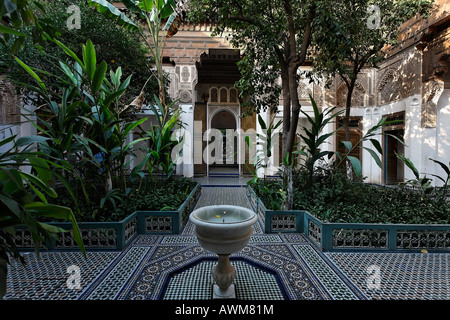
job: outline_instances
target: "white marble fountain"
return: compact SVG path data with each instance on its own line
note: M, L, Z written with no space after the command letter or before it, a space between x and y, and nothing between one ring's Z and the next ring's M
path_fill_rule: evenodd
M218 254L218 264L212 269L212 275L216 283L213 288L213 298L218 299L223 299L236 298L233 282L236 276L236 270L231 264L229 258L231 254L239 251L246 246L253 232L253 225L257 220L257 216L252 210L242 207L227 205L212 206L202 207L192 212L189 219L195 226L195 232L201 246L207 250Z

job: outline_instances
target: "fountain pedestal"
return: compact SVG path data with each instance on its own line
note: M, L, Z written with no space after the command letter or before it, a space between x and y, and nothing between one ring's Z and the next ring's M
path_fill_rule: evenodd
M212 273L213 278L216 283L213 287L213 298L218 299L231 299L236 298L235 289L233 284L232 284L237 275L236 270L230 263L229 255L218 255L218 264L213 268Z
M242 250L247 244L253 232L252 226L257 220L257 216L251 209L236 206L221 205L200 208L192 212L189 218L192 223L196 226L195 231L198 240L201 246L207 250L218 254L218 264L212 269L212 276L216 283L213 288L213 298L223 299L236 298L233 282L236 277L236 271L230 262L230 255L235 252Z

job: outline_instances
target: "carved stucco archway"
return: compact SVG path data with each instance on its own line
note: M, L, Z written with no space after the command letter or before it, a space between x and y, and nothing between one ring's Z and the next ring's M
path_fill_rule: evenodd
M219 96L218 101L224 101L222 102L207 102L207 113L206 118L207 122L207 139L208 143L207 148L207 153L208 157L206 159L207 171L207 175L209 175L209 167L211 163L209 163L209 158L210 152L209 147L209 143L211 139L210 132L212 128L212 121L215 116L221 112L224 111L228 112L233 115L236 124L237 140L237 159L241 158L241 117L240 119L241 108L239 102L235 103L230 103L230 92L237 89L234 88L218 87L211 87L210 92L209 99L211 100L212 96L211 94L212 90L217 89ZM222 89L227 89L227 101L220 100L220 93ZM238 169L240 175L242 171L240 160L238 160Z

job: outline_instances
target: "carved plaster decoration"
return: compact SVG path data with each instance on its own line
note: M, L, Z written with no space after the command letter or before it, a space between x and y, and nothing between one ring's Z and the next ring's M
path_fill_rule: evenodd
M5 79L0 79L0 124L15 124L20 122L20 109L18 105L18 101L16 93L14 87L11 83L4 80Z
M422 107L422 112L421 123L422 127L427 128L435 128L437 123L437 105L440 98L444 90L444 82L439 80L432 80L425 83L424 87L424 91Z
M192 94L191 92L187 90L184 90L180 92L179 97L180 98L180 102L185 103L192 103Z
M353 107L364 107L365 103L365 95L366 91L363 85L358 81L356 81L352 96L351 105ZM339 86L336 92L336 105L339 107L346 107L348 89L345 83L343 81Z
M190 72L189 67L185 66L181 68L181 81L184 82L189 82L190 78Z
M310 102L310 95L313 96L313 85L312 83L308 83L308 81L299 81L298 90L297 89L299 98L300 101L305 101Z
M377 89L379 96L379 104L385 104L390 102L401 98L402 81L396 69L390 68L383 75L378 83Z
M235 105L219 106L221 105L214 106L208 105L208 124L211 124L212 118L219 112L223 110L225 110L231 112L235 118L238 124L238 120L240 116L240 107L239 105Z

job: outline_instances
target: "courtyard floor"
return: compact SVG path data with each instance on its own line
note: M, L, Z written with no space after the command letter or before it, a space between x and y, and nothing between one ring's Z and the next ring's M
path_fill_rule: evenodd
M418 299L423 300L450 300L450 253L322 253L302 234L264 234L262 223L254 225L254 233L248 245L241 251L230 257L238 272L235 282L237 300L377 300L381 299L404 300ZM25 253L26 267L14 261L8 271L6 300L211 300L213 282L211 270L217 259L215 255L206 251L198 244L192 223L188 223L180 235L139 235L126 249L119 251L87 252L87 260L78 252L42 252L39 261L35 253ZM196 207L219 204L228 204L250 207L244 188L247 179L224 175L197 179L202 185L202 194ZM71 285L71 273L67 273L70 265L79 268L79 287Z

